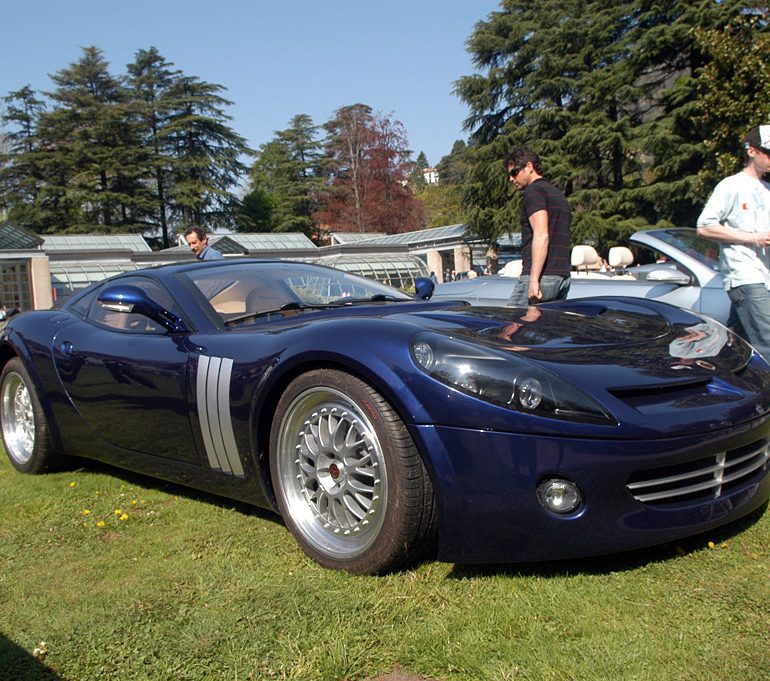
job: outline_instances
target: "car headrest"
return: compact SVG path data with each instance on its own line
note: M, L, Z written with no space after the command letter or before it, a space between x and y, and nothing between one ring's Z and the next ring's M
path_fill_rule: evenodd
M634 260L633 255L629 248L622 246L618 246L610 248L608 257L609 259L609 265L613 268L630 266Z
M571 263L572 267L579 268L581 267L588 268L592 266L598 266L599 258L598 254L594 247L587 245L577 245L572 248L571 255Z

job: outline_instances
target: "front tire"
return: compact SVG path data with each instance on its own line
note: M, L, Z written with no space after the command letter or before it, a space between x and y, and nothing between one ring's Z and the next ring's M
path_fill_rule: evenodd
M13 466L19 471L33 474L40 473L53 467L55 457L51 443L48 425L39 399L33 383L26 368L20 359L14 358L7 363L0 375L0 420L2 424L2 434L5 450Z
M304 551L323 566L361 574L382 574L414 561L432 548L435 529L435 504L431 482L421 458L404 424L387 401L367 383L341 371L322 369L303 374L292 382L280 399L271 429L270 463L272 479L279 508L286 524Z

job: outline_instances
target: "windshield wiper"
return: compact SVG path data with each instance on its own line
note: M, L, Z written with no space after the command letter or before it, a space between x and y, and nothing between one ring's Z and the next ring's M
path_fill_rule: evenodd
M306 304L293 301L283 304L278 308L269 310L250 312L224 321L226 326L232 325L248 319L253 319L274 314L280 314L284 312L295 311L321 309L326 309L340 307L341 303Z
M411 299L403 298L388 294L378 293L368 297L355 298L351 297L341 298L336 301L337 303L342 305L359 304L373 302L405 302Z

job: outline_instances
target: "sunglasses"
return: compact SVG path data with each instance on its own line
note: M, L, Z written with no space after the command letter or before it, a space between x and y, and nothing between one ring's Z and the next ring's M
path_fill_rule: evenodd
M509 170L509 176L512 180L513 179L523 170L523 167L519 167L517 166Z

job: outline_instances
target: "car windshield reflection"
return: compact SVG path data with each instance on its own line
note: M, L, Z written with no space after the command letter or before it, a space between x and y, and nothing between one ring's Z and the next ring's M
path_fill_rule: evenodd
M322 269L307 266L301 263L285 262L277 263L242 262L196 270L185 274L206 300L218 317L225 323L231 324L276 314L286 315L355 303L385 301L407 301L413 298L398 290L375 281L333 269Z

